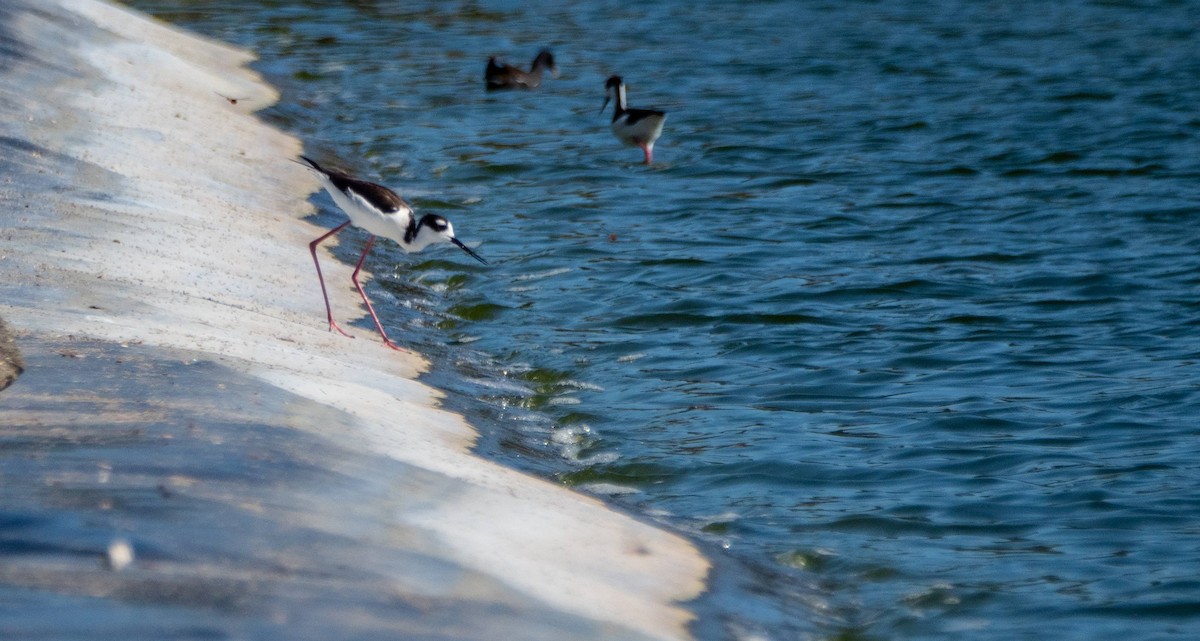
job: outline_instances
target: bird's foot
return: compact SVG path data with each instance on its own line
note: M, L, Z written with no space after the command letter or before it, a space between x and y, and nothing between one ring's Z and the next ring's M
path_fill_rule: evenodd
M396 351L407 352L407 350L393 342L389 339L385 338L383 341L384 345Z
M344 336L350 338L356 338L342 329L331 319L329 323L330 331L335 331L335 330Z

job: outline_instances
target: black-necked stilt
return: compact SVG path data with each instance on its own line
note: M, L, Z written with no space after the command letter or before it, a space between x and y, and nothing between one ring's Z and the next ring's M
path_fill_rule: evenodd
M330 330L336 330L345 336L353 337L338 326L334 320L316 252L318 244L352 224L367 231L371 234L352 275L352 280L368 309L385 345L398 350L402 349L389 339L358 279L362 266L377 236L389 238L397 243L405 252L416 253L433 244L452 243L480 262L487 264L485 260L456 238L451 223L441 216L429 214L417 219L408 203L392 190L384 186L356 179L343 173L325 169L309 158L301 156L305 166L316 174L335 202L350 219L312 241L309 245L324 296Z
M543 71L548 70L557 78L558 71L552 54L547 50L541 50L532 62L530 73L509 65L497 63L495 57L490 57L485 73L486 86L488 90L508 89L530 89L537 88L541 82Z
M626 87L621 77L613 75L606 82L606 96L600 112L602 112L610 100L615 100L615 105L611 128L614 135L624 144L639 147L643 150L646 164L651 164L654 144L661 134L667 113L659 110L628 108L626 102Z

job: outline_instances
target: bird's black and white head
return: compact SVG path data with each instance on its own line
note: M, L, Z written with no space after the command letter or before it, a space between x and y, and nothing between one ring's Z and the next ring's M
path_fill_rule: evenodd
M557 78L559 74L554 57L549 50L542 50L537 55L533 61L531 67L531 72L535 74L545 70L550 71L553 77Z
M618 113L626 109L625 85L621 76L613 75L607 79L605 86L606 92L605 99L600 111L603 112L610 101L616 101L617 109Z
M448 220L441 216L433 214L428 214L422 217L410 234L406 234L405 242L402 246L409 252L418 252L431 245L442 243L452 243L483 264L488 262L456 238L452 224Z

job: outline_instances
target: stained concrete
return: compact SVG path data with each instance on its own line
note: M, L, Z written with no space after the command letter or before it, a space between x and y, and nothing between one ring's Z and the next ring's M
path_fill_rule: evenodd
M24 370L24 362L19 351L5 322L0 317L0 392L13 383Z

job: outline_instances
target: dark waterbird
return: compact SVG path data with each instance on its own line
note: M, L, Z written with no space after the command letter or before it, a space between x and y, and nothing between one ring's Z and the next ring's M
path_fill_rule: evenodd
M531 89L536 88L540 85L544 71L549 70L554 77L558 77L558 70L553 56L549 50L541 50L531 63L531 69L528 73L514 66L498 63L494 56L489 58L485 74L485 79L488 90L518 89Z

